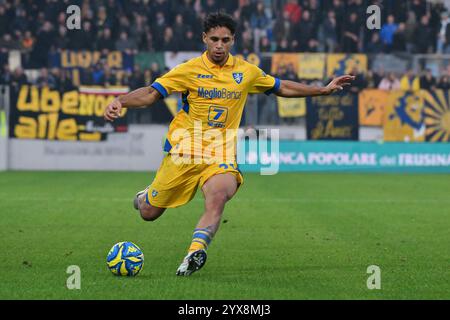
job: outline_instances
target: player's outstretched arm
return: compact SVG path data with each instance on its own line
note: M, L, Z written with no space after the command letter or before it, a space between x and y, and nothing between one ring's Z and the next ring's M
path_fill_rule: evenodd
M346 75L334 78L327 86L323 87L314 86L306 85L296 82L287 80L281 80L280 88L276 94L277 95L283 97L305 97L312 96L329 95L337 91L343 90L344 87L350 85L351 81L355 79L355 76L349 75Z
M104 119L108 121L113 121L119 117L123 108L137 108L151 105L157 101L161 96L158 91L151 87L142 87L131 92L125 95L121 96L117 98L111 103L106 107L104 114Z

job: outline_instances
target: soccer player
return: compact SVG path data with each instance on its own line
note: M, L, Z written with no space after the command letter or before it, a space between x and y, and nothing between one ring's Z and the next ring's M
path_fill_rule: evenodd
M186 256L175 274L182 276L187 276L198 270L205 264L207 256L206 251L219 227L225 204L232 198L243 181L234 156L232 161L220 162L197 161L204 154L206 141L195 139L199 132L204 136L216 129L223 133L227 130L237 130L239 125L248 93L258 93L273 94L284 97L300 97L328 95L341 90L353 80L354 76L346 75L333 79L326 87L313 87L291 81L281 80L266 74L260 68L230 54L235 39L236 23L230 16L224 13L213 13L205 18L202 37L207 49L202 55L179 65L161 77L155 80L151 86L140 88L116 99L105 109L104 118L109 121L113 121L119 117L123 108L137 108L150 105L174 92L182 93L183 107L171 122L164 149L167 153L151 185L136 194L134 206L144 220L152 221L160 217L167 208L178 207L190 201L194 196L198 188L202 189L205 201L205 210L194 231L192 240ZM193 145L186 144L186 140L175 139L181 132L195 137ZM189 163L177 161L179 154L183 154L184 159L191 159ZM229 140L217 140L227 144Z

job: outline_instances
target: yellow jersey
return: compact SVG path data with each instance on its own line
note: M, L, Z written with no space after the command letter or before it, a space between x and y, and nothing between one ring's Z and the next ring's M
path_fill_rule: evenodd
M203 159L207 159L214 155L218 156L220 148L229 156L226 150L232 150L231 156L235 157L236 132L239 127L246 100L249 93L264 93L269 94L277 92L280 86L280 80L265 73L258 67L230 54L225 64L221 66L211 63L205 51L202 55L179 65L161 77L155 80L151 86L160 93L163 98L175 92L180 92L182 96L182 107L170 124L164 150L172 154L178 153L197 157L201 155Z

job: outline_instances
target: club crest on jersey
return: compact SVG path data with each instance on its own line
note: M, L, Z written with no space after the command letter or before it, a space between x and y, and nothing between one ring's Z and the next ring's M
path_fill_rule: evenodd
M240 84L242 82L243 78L243 73L232 73L234 79L237 84Z

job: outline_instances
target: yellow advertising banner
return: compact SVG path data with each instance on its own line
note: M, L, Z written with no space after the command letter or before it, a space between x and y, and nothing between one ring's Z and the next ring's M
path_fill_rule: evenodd
M299 60L299 54L295 53L274 53L272 57L271 72L272 75L276 75L280 73L279 72L280 68L287 67L289 64L292 65L293 69L297 74L298 72Z
M298 117L305 116L306 112L306 100L303 98L289 98L277 97L278 108L278 112L280 117Z
M344 75L345 74L352 73L353 69L356 68L358 69L358 72L367 73L368 63L367 56L364 54L328 54L327 59L327 75L328 77Z
M422 90L421 92L424 102L425 109L424 109L426 132L425 131L426 141L435 142L450 142L450 110L449 91L438 90L432 91L428 91Z
M388 100L388 92L383 90L373 89L366 89L361 91L358 98L359 116L359 124L363 126L382 126L383 124L384 109L386 104Z
M322 80L324 76L326 58L326 54L318 53L307 53L303 54L299 54L298 77L301 79L318 79Z
M384 141L411 142L423 142L425 139L425 130L424 107L423 98L421 92L399 91L390 91L387 102L384 115Z
M127 109L123 107L121 115L114 123L106 122L103 117L104 110L117 96L129 92L128 87L103 87L93 86L81 87L77 90L66 92L61 92L45 87L41 88L34 86L23 85L17 95L13 96L12 102L10 137L20 139L32 139L78 141L96 141L105 140L109 133L127 132L128 128L126 117Z

